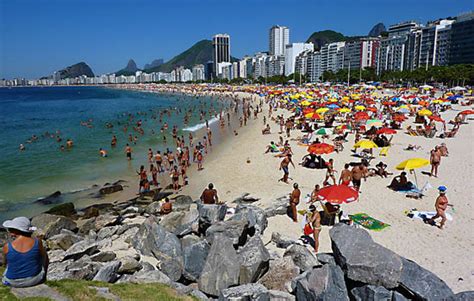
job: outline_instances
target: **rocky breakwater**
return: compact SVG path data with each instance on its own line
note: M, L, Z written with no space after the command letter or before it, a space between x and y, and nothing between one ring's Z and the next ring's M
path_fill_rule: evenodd
M112 283L162 283L172 287L182 294L193 296L201 300L366 300L467 300L474 295L471 291L455 295L447 285L434 274L374 242L366 231L342 224L335 225L330 231L333 253L315 255L309 247L274 232L271 240L277 247L286 249L282 257L269 251L264 244L261 236L267 228L267 219L277 214L284 214L284 198L276 199L272 208L263 209L242 201L234 202L235 210L229 215L227 205L205 205L187 196L178 196L172 199L174 211L166 216L159 215L159 205L157 201L136 199L125 203L92 206L71 215L72 210L67 210L68 216L46 213L34 217L32 221L45 241L51 261L48 273L49 280L70 279L81 279L102 281Z

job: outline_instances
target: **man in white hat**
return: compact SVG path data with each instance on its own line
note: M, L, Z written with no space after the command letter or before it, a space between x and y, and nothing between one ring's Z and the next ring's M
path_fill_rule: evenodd
M3 223L3 227L7 229L13 239L13 241L6 244L3 248L4 262L6 269L2 279L4 285L15 287L28 287L36 285L45 281L47 268L49 262L47 254L40 239L30 237L35 229L31 224L29 219L25 217L17 217L12 220L8 220Z

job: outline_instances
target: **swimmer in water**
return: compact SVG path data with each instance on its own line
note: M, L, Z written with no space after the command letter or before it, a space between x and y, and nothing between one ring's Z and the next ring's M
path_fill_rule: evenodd
M106 157L108 156L107 151L101 148L100 147L99 152L100 156L105 158Z

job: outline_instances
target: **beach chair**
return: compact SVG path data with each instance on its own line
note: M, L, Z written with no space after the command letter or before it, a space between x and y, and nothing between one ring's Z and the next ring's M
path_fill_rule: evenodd
M331 226L335 224L336 218L337 217L339 216L340 210L339 208L337 211L331 212L328 210L324 203L321 202L322 207L324 211L323 210L323 214L321 218L321 223L325 225Z
M388 154L389 147L383 147L380 152L379 155L380 156L387 156Z

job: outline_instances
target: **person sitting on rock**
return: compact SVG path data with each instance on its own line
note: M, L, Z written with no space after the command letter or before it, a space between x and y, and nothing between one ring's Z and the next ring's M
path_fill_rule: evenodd
M167 196L165 199L165 203L162 204L160 208L160 214L166 215L172 212L172 204Z
M43 283L46 279L46 274L49 262L47 254L41 240L37 238L32 238L31 236L35 228L31 226L30 220L25 217L17 217L12 220L8 220L3 223L3 227L7 229L13 239L13 241L6 244L3 248L3 256L6 269L2 279L2 284L13 287L28 287Z

